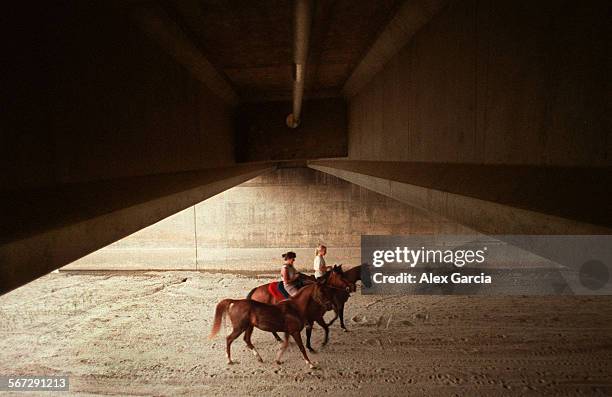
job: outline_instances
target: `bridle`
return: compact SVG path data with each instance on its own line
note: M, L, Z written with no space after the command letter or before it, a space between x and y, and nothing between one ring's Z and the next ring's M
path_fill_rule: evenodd
M325 284L327 287L348 292L350 293L351 289L351 283L348 281L342 278L343 277L339 275L336 277L340 277L341 279L346 285L345 287L341 287L333 285L330 285L328 282L330 277L334 276L333 270L332 273L327 276L327 279L325 279ZM337 274L339 273L334 273Z

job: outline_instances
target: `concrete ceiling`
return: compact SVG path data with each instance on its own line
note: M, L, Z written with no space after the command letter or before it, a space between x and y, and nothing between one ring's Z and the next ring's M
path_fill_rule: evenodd
M165 5L170 14L222 76L226 78L243 101L259 101L290 98L292 85L293 19L293 0L268 0L252 1L230 0L183 0L170 2ZM314 3L309 60L306 81L306 97L339 96L342 87L362 57L394 14L401 1L397 0L318 0Z

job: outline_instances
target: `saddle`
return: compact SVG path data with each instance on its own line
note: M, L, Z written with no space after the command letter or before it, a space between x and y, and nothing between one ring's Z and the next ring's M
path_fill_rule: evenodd
M271 295L278 301L279 301L291 298L289 294L285 289L282 281L274 281L276 282L269 283L268 286L268 290Z

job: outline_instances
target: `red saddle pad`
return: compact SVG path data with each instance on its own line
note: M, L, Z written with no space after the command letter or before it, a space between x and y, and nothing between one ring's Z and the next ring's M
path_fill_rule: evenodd
M269 284L268 285L268 290L271 295L278 301L288 299L288 297L284 295L280 288L279 284L281 283L280 281L276 281Z

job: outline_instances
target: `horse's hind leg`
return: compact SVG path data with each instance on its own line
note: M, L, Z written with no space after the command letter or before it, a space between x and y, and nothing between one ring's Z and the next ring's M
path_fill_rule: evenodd
M276 341L281 342L282 340L276 332L272 332L273 336L275 337Z
M281 360L282 354L284 353L288 346L289 340L289 334L287 333L285 333L285 338L277 354L276 361L277 364L281 364L282 363Z
M316 367L316 365L310 361L309 357L308 357L304 346L302 341L300 332L299 331L291 334L291 335L295 341L303 355L304 359L307 363L311 369L317 368Z
M231 345L233 341L241 335L244 330L239 328L237 329L233 329L232 333L230 334L226 337L226 352L228 363L228 364L232 364L234 363L231 359Z
M263 360L254 346L251 341L251 337L253 330L253 326L251 325L250 327L246 329L244 337L244 340L247 346L256 357L257 358L259 362L263 362Z

